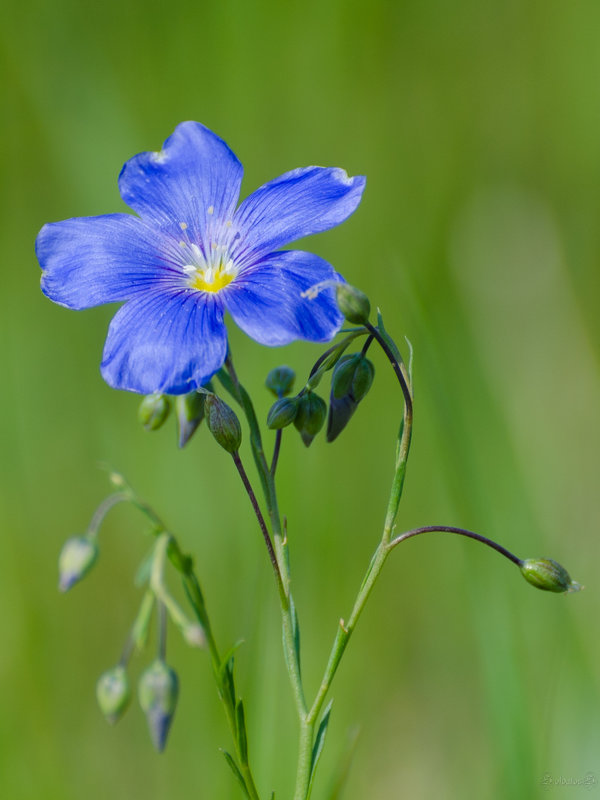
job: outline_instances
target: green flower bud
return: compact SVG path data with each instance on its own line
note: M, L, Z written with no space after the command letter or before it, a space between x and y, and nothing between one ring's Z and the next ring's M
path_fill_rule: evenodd
M300 433L302 439L306 447L310 446L314 438L322 428L327 414L327 407L324 401L317 395L313 392L309 391L297 399L297 412L294 421L294 425Z
M336 286L336 298L339 309L348 322L355 324L362 325L368 322L370 311L370 302L367 296L360 290L346 283L338 283Z
M114 724L121 718L128 706L131 698L131 692L128 677L125 668L120 664L102 674L98 680L96 687L97 701L101 711L110 724Z
M375 370L372 362L363 356L360 356L353 375L351 393L354 399L358 404L366 395L370 389L374 380Z
M296 398L285 398L283 397L274 403L269 412L267 418L267 425L269 429L281 429L291 424L296 417L298 409L298 402Z
M144 397L138 409L138 419L146 431L153 431L159 429L166 420L169 414L171 406L170 400L167 396L160 394L151 394Z
M179 438L179 447L182 449L194 433L204 418L205 412L205 395L194 391L187 394L177 396L175 403L178 422Z
M521 572L525 579L534 586L540 589L560 593L566 592L568 593L580 590L582 586L571 579L568 572L562 565L551 559L525 559L521 565Z
M179 683L176 673L164 661L157 659L142 673L138 687L139 702L146 716L152 741L156 749L160 752L164 750L168 734L176 708L179 690Z
M227 404L214 394L207 394L205 402L205 410L208 428L220 446L230 453L236 452L239 448L242 436L241 426L237 417L233 411Z
M371 362L360 353L344 356L335 366L332 376L330 402L327 432L327 442L333 442L349 422L359 403L369 391L374 378L374 368Z
M76 583L85 577L95 563L99 552L96 539L88 536L77 536L69 539L64 544L59 557L59 590L65 592Z
M265 383L266 387L274 393L278 397L282 397L287 395L291 392L295 377L295 373L293 369L284 365L273 369L268 374Z

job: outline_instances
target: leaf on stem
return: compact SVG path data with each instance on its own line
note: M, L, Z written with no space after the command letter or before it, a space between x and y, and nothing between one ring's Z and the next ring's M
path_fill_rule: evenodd
M221 749L226 761L234 775L236 779L240 785L244 793L245 797L250 798L250 795L246 786L244 779L240 770L232 756L225 750Z
M247 736L245 720L245 714L242 700L238 700L236 707L236 732L239 755L242 763L246 764L248 760L248 755Z
M326 734L329 722L331 709L333 701L332 698L325 709L316 736L311 759L311 768L308 793L307 798L310 797L313 782L317 764L323 749Z

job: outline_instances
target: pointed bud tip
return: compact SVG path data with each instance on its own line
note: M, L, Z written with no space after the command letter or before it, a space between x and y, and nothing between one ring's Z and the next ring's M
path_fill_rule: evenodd
M242 431L238 418L232 409L222 400L217 396L213 394L206 394L205 407L207 425L211 433L219 445L224 448L227 452L232 453L236 452L240 447L242 436Z
M72 537L66 541L60 553L58 562L59 570L59 591L65 592L86 576L93 566L98 556L98 548L96 540L86 535Z
M177 704L179 689L179 684L176 672L163 661L157 658L143 673L140 678L138 688L139 702L146 715L150 736L153 743L158 752L162 752L165 748L167 739Z
M553 559L544 559L525 559L522 563L520 568L523 576L530 584L544 591L551 591L557 593L572 593L583 589L582 585L571 579L569 574L565 568Z

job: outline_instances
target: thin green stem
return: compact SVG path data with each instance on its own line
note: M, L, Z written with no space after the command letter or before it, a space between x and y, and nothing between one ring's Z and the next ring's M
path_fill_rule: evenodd
M283 585L279 565L264 518L252 487L242 462L238 451L232 452L232 457L246 491L250 500L261 530L269 555L274 570L280 593L283 593Z
M95 511L89 524L87 530L88 535L92 536L96 536L103 521L108 512L119 503L130 501L132 496L127 492L116 492L105 498Z
M495 550L519 567L523 566L523 560L519 558L501 545L490 539L480 534L459 527L434 525L435 526L425 526L408 531L400 535L390 542L388 546L390 550L402 542L412 537L431 532L447 532L473 539Z
M401 385L404 399L404 412L399 434L394 477L391 488L381 540L373 556L363 580L350 615L347 621L340 621L322 680L313 703L305 717L301 721L298 763L294 800L307 800L310 793L313 749L314 745L315 729L325 701L340 662L353 632L390 552L390 540L398 513L404 483L412 433L413 405L411 392L407 378L387 344L372 325L366 325L369 331L382 347L389 359Z

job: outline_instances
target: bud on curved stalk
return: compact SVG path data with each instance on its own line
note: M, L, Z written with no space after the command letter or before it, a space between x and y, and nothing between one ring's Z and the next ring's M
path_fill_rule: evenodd
M363 325L368 322L370 311L370 302L367 296L360 290L346 283L338 283L336 286L336 300L339 309L347 321L353 324Z
M360 353L342 357L336 365L332 376L329 415L327 433L327 442L333 442L349 422L359 403L369 391L373 382L375 371L372 363Z
M192 436L204 418L205 412L205 395L195 391L186 394L177 396L175 403L178 422L179 438L178 444L180 448L184 447Z
M110 724L114 724L121 718L128 706L131 698L131 692L128 677L125 668L120 664L102 674L98 680L96 690L97 702L102 713Z
M59 590L65 592L86 576L93 566L98 556L98 547L95 537L82 535L69 538L64 544L60 554L58 563L59 569Z
M158 429L163 425L170 413L171 405L169 398L161 394L151 394L144 397L140 404L138 411L138 419L146 431L153 431Z
M236 452L240 447L242 435L241 427L238 418L230 407L216 395L212 394L206 394L205 405L206 418L208 427L218 444L230 453Z
M572 580L569 574L565 568L557 562L552 559L527 559L522 562L520 569L523 576L528 582L537 588L558 593L570 593L581 590L583 587L578 583Z
M179 683L176 673L162 659L156 659L141 675L138 687L139 702L146 716L152 741L157 751L162 752L165 747L168 734L176 708L179 690Z
M323 426L327 412L327 407L324 401L312 391L309 391L297 399L297 412L293 423L299 432L306 447L310 445Z
M288 396L292 389L295 378L295 373L293 369L287 366L283 365L273 369L269 372L265 381L266 387L278 397Z
M295 420L298 410L298 400L295 398L287 398L283 397L274 403L269 412L267 418L267 428L274 430L281 429L288 426Z

